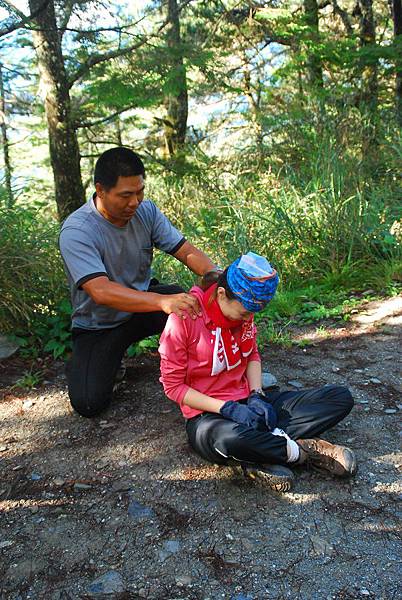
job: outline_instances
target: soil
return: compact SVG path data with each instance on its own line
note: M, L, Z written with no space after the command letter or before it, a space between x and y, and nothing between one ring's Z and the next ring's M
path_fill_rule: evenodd
M206 464L189 449L180 412L164 395L158 379L158 357L153 355L130 359L126 378L110 410L101 418L87 420L71 412L61 363L47 363L46 383L28 393L11 387L27 366L18 356L0 362L1 410L0 468L0 598L5 600L132 599L142 598L159 599L241 600L262 599L394 599L402 597L400 562L401 553L398 502L401 498L400 473L402 458L398 451L400 435L401 384L398 371L401 348L402 298L392 298L364 304L349 322L329 321L290 332L297 343L289 347L272 345L262 350L263 367L276 375L283 390L297 383L309 387L329 383L348 384L355 397L353 413L324 437L356 450L360 471L352 480L341 480L299 468L293 491L282 495L243 479L229 468Z

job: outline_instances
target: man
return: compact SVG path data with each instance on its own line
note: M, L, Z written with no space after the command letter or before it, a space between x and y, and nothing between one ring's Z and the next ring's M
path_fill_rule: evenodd
M162 331L169 314L174 313L182 318L196 318L199 309L196 299L176 285L163 285L151 277L151 266L154 246L172 255L198 276L216 268L207 256L188 242L150 200L144 200L145 169L140 157L128 148L118 147L104 152L96 162L94 180L96 191L91 200L69 216L64 223L60 235L59 244L70 286L73 309L72 322L73 354L67 370L69 394L72 406L81 416L92 417L106 409L111 402L115 378L125 351L130 344Z

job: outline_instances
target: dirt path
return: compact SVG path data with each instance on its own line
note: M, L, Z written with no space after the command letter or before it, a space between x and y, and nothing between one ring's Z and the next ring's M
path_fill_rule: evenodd
M1 404L0 480L0 599L59 600L101 598L125 600L139 598L165 599L240 600L280 598L324 600L372 598L395 599L402 596L400 563L401 549L397 510L402 488L398 480L402 459L397 453L401 433L397 415L402 407L400 373L402 299L396 298L368 304L349 323L329 322L324 328L293 332L302 343L287 348L275 346L265 350L262 363L277 376L283 389L296 381L307 387L331 382L349 384L357 402L351 415L326 437L355 448L359 462L359 473L353 481L335 481L312 472L299 471L294 492L280 495L233 477L231 470L205 464L188 449L181 416L175 406L164 397L158 379L158 364L156 356L131 361L126 380L111 410L102 419L86 420L71 413L62 374L55 375L46 385L24 397L8 393L4 386L17 378L21 365L16 358L1 362L4 398Z

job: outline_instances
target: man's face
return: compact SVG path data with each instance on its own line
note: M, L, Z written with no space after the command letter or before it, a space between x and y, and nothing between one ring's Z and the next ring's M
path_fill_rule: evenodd
M123 225L131 219L144 197L145 182L142 175L136 175L125 177L119 176L118 180L113 188L107 190L99 183L96 184L97 199L97 207L103 216L113 223L119 225Z

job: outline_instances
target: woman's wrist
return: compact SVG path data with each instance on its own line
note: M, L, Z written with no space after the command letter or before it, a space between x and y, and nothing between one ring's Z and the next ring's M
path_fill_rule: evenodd
M254 387L254 388L250 390L250 394L255 393L256 393L260 394L265 395L264 391L262 387Z

